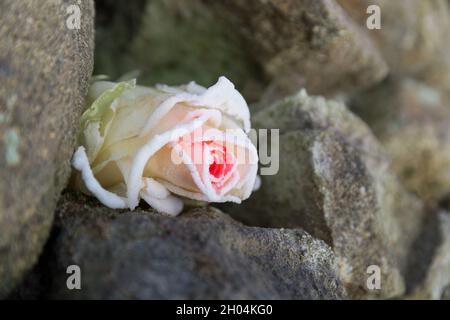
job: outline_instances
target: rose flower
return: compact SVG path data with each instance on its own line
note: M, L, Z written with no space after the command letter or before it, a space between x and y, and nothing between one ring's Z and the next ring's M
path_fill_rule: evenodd
M192 82L186 85L177 87L159 86L152 88L136 86L135 81L119 82L97 81L91 85L87 99L89 107L82 116L78 148L73 157L73 166L80 172L75 179L75 186L84 192L92 195L109 208L136 208L141 198L155 209L166 214L177 215L183 210L183 198L212 202L241 202L249 197L255 185L258 161L257 151L247 135L250 129L250 114L246 102L228 79L221 77L216 84L207 89Z

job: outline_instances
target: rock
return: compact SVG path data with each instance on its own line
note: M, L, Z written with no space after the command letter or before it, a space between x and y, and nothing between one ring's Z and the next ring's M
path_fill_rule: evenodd
M93 32L93 1L80 2L81 22L79 30L67 28L66 21L71 16L65 11L74 1L52 1L44 2L7 0L0 3L0 135L0 258L0 296L5 296L21 277L36 261L49 232L57 199L70 173L69 160L73 151L75 140L75 132L82 109L84 97L92 70Z
M193 1L171 0L134 1L130 3L121 3L109 0L98 0L97 5L98 9L96 55L96 73L104 73L116 78L132 70L139 70L141 83L151 85L156 83L177 84L193 80L205 86L212 85L221 74L231 79L250 102L257 102L262 97L265 102L295 91L304 86L313 92L330 95L336 92L364 88L383 79L387 72L387 67L373 43L353 22L334 0L244 1Z
M450 196L450 133L448 129L450 125L450 109L448 108L449 100L439 91L430 87L424 83L409 79L391 78L381 84L354 97L350 102L351 109L367 122L392 158L392 167L407 188L416 193L430 205L435 205L441 202L445 202Z
M227 207L228 211L237 219L252 225L274 227L301 227L313 236L325 240L333 249L341 262L340 277L344 282L350 295L355 298L385 298L401 295L404 289L403 272L408 266L410 247L420 232L423 218L426 210L420 200L405 190L389 167L389 159L384 150L365 124L355 116L341 103L307 95L305 91L285 99L257 113L253 118L255 128L279 128L279 172L274 175L262 175L262 188L253 194L251 199L239 206ZM378 265L382 271L381 290L370 291L367 287L367 268L372 265Z
M441 300L450 300L450 285L448 285L444 290L441 297Z
M182 0L141 0L129 2L106 0L97 0L96 4L97 8L96 33L95 70L96 74L107 74L114 79L135 70L139 76L139 82L148 85L159 83L177 85L194 80L201 85L209 86L215 83L220 75L224 75L233 81L245 95L248 100L256 100L263 89L261 82L261 72L249 53L240 37L236 35L236 28L224 23L220 16L213 13L203 1L197 0L186 1Z
M322 241L314 239L303 230L267 229L244 226L216 209L210 208L195 209L175 218L160 215L150 211L139 210L132 212L111 210L84 196L67 193L62 198L58 207L54 235L48 245L40 266L40 274L53 275L45 287L44 298L83 299L300 299L341 299L346 297L345 291L337 278L337 266L335 257L328 246ZM81 268L81 290L68 290L66 286L67 275L66 268L74 263Z
M291 94L303 87L307 88L309 92L329 95L342 91L351 91L366 87L383 79L387 72L387 67L376 48L371 41L348 16L342 8L333 0L269 0L265 1L257 0L242 1L233 0L224 2L217 1L208 2L219 11L218 15L225 17L232 25L237 26L251 51L254 59L259 62L265 72L276 88L275 92L278 97L284 94Z
M446 211L441 211L434 214L430 214L424 222L423 231L416 241L411 249L412 254L412 258L410 262L410 267L407 273L408 293L408 298L421 299L433 299L435 300L445 298L447 287L450 286L450 216Z
M391 73L397 76L406 76L424 80L432 86L440 87L450 91L450 43L447 39L450 31L450 6L447 0L424 1L420 0L401 1L381 0L337 0L341 4L360 27L369 36L376 42L389 66ZM368 5L379 5L381 12L381 30L367 30L366 21L369 16L366 12Z

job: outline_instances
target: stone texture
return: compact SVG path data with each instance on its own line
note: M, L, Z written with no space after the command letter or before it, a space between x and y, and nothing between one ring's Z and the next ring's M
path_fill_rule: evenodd
M439 91L421 82L409 79L391 78L381 84L352 98L350 105L351 109L361 117L371 128L392 158L392 167L407 188L416 193L430 205L435 205L441 202L445 204L450 196L450 118L449 99Z
M54 233L33 279L39 279L36 274L52 276L40 284L40 288L45 288L40 297L74 299L227 299L341 299L346 297L345 291L337 278L337 266L336 259L329 247L322 241L314 239L303 230L267 229L243 226L218 210L211 208L194 209L176 218L167 217L148 211L120 212L106 208L90 198L68 193L60 199ZM66 285L66 267L73 263L81 267L81 290L67 290ZM26 293L32 292L33 283L31 275L19 291L18 296L27 297Z
M443 300L450 300L450 285L446 287L443 292L441 298Z
M224 75L234 82L250 101L257 99L263 87L259 68L245 48L241 38L236 35L236 27L223 22L220 15L214 15L205 3L199 0L186 1L182 0L142 0L127 2L108 0L97 0L97 5L95 69L96 74L107 74L114 79L134 70L138 71L141 84L153 85L157 83L176 85L194 80L205 87L216 82L219 76Z
M338 0L338 1L366 34L376 42L389 66L390 72L396 75L413 77L424 80L430 85L450 90L450 43L447 39L450 31L450 6L448 0L435 0L431 1L415 0L402 1L382 0ZM367 6L377 4L381 10L381 30L367 30L366 25L367 16L366 12Z
M353 22L337 3L333 0L251 0L247 1L234 0L230 1L205 1L218 10L218 15L223 16L240 31L252 53L254 58L262 67L275 87L273 93L278 97L287 93L291 94L303 87L307 88L309 92L329 95L341 91L353 91L359 88L368 86L382 79L387 74L387 68L377 49L363 32Z
M49 233L55 206L60 192L64 186L70 172L69 160L73 151L75 134L78 118L82 111L83 100L92 70L93 50L93 1L83 1L79 3L81 10L81 30L71 30L66 27L66 20L69 16L65 9L74 1L48 1L44 2L7 0L0 3L0 134L0 238L0 296L4 296L34 263Z
M411 250L412 256L410 267L407 273L408 294L406 298L421 299L432 299L437 300L445 297L447 288L450 284L450 215L444 211L439 211L434 214L429 214L423 224L422 233L416 240Z
M292 93L305 86L311 92L329 95L342 91L351 91L368 86L381 80L387 74L387 67L370 39L365 36L334 0L270 1L253 0L249 1L221 1L143 0L124 3L108 0L96 1L99 13L97 22L96 73L104 73L116 78L132 70L138 70L140 83L151 85L156 83L177 84L193 80L205 86L212 85L221 74L231 79L250 102L267 101Z
M230 206L226 209L236 218L252 225L275 227L301 227L314 236L324 240L332 247L341 264L340 276L352 297L390 297L402 294L404 285L402 272L408 268L409 249L421 231L421 225L426 210L418 199L404 189L390 169L388 156L365 124L350 112L343 104L318 97L309 97L304 90L298 94L280 101L256 114L252 119L256 128L280 128L279 151L279 172L275 175L262 176L262 188L240 206ZM369 291L366 286L367 267L374 264L381 267L383 288L378 292Z

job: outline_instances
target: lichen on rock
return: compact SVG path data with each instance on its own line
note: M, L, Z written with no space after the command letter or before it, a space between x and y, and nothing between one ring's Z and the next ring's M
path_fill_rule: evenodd
M160 215L150 211L113 211L79 194L67 193L60 199L54 235L48 245L42 262L16 295L30 297L69 299L343 299L347 297L345 290L337 277L337 261L329 246L322 241L313 238L302 230L267 229L244 226L218 210L211 208L197 208L176 218ZM66 269L68 264L77 264L83 271L83 290L66 290ZM52 274L50 281L38 281L48 274ZM36 288L36 281L39 288L47 288L43 293Z
M93 55L93 1L79 2L82 14L81 29L69 30L60 18L66 16L66 9L72 2L60 0L45 2L7 0L0 2L0 180L0 297L4 297L18 283L25 272L31 268L36 261L49 234L57 199L70 174L70 158L73 150L78 119L81 114L84 98L92 71Z
M434 206L446 201L450 194L450 133L448 129L450 122L450 110L448 106L449 99L446 95L424 83L413 79L391 77L382 83L353 97L349 102L351 109L361 117L369 125L392 159L392 167L407 188L429 204Z
M254 123L259 128L280 128L279 154L280 170L276 175L262 176L262 188L254 194L255 199L239 207L227 208L233 216L250 224L274 227L300 227L328 243L342 262L342 279L346 281L349 294L355 297L389 297L401 295L404 291L403 271L407 267L409 248L420 231L421 223L426 211L420 200L405 190L389 166L389 157L366 125L341 103L307 95L305 90L296 95L286 98L261 111L254 116ZM366 268L373 264L382 266L384 288L374 293L366 288Z
M208 87L221 75L229 77L249 103L256 129L279 129L279 141L273 131L269 158L280 161L275 175L263 175L260 189L239 206L224 205L218 210L197 201L185 201L186 207L196 207L175 218L162 215L132 196L132 211L106 208L93 199L68 190L61 194L70 173L69 159L73 152L76 128L87 119L80 114L92 69L94 34L94 1L57 0L43 2L5 0L0 5L0 298L110 299L450 299L450 141L450 41L450 2L446 0L245 0L177 0L95 1L95 72L102 80L125 81L137 77L138 83L150 86L157 84L178 85L192 81ZM75 264L82 268L82 290L67 290L67 266ZM81 29L71 30L65 23L68 5L81 8ZM367 25L370 4L381 8L381 29L370 29ZM381 287L368 283L379 270ZM136 191L140 187L139 179L131 183ZM138 121L119 128L136 128ZM126 180L125 170L115 174ZM156 189L148 188L148 199Z

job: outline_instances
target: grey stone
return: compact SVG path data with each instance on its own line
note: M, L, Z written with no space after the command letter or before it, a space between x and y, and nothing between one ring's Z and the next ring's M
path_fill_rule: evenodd
M409 249L420 232L426 210L420 200L405 190L389 167L389 158L368 127L341 103L318 97L309 97L304 90L298 94L280 101L256 114L252 119L256 128L280 128L279 150L279 172L275 175L262 176L262 188L253 194L251 199L238 206L230 206L226 209L237 219L252 225L275 227L301 227L314 236L324 240L331 246L340 260L340 277L347 287L349 294L356 298L378 298L398 296L404 292L403 271L408 268ZM382 286L380 291L372 291L367 288L367 268L371 265L378 265L382 272Z
M376 43L389 66L391 74L412 77L423 80L430 85L450 91L450 43L447 39L450 31L450 6L448 0L435 0L431 1L415 0L402 1L382 0L337 0L353 19L358 26ZM378 5L381 10L381 28L377 30L367 30L366 21L369 15L365 12L369 5Z
M0 2L0 181L0 296L4 296L19 281L21 277L35 262L49 233L58 196L65 184L70 173L69 160L73 151L75 140L75 133L92 69L93 57L93 1L83 1L78 4L81 10L81 28L71 30L65 24L70 15L65 11L74 1L19 1L8 0Z
M450 133L448 129L450 125L450 111L448 104L450 100L439 91L423 83L410 79L398 79L393 77L369 90L363 92L351 99L350 104L351 109L361 117L371 128L392 158L392 167L407 188L417 194L425 201L431 205L435 205L441 202L446 203L450 194Z
M256 100L262 92L264 81L258 66L250 54L242 40L236 33L236 27L226 23L223 18L211 11L204 1L198 0L140 0L128 2L109 0L97 0L97 5L95 68L96 74L107 74L114 79L135 70L139 76L139 82L148 85L159 83L177 85L194 80L201 85L209 86L215 83L222 74L232 80L245 95L248 100Z
M411 257L410 266L407 274L408 293L407 298L422 299L432 299L436 300L445 298L447 289L450 284L450 215L444 211L438 211L433 214L429 214L424 221L421 234L416 240L411 250Z
M229 1L206 1L219 11L218 15L225 17L241 34L245 39L254 59L259 62L275 88L273 92L277 97L294 93L304 86L311 93L327 95L342 91L353 91L359 88L366 87L381 80L387 73L387 67L377 48L334 0L252 0L246 1L233 0Z
M194 209L175 218L160 215L152 211L139 209L134 212L111 210L84 196L67 193L62 198L58 207L54 233L38 268L41 275L52 275L50 281L37 287L46 288L40 298L87 299L304 299L341 299L346 297L345 291L337 277L337 261L330 248L322 241L314 239L303 230L269 229L243 226L215 208ZM74 263L81 268L81 290L68 290L66 286L66 268ZM33 281L28 280L28 287L23 284L21 296L26 297L26 292L31 292L30 285Z
M352 91L366 87L383 79L387 72L387 67L373 43L333 0L317 0L223 1L143 0L126 3L108 0L97 0L98 12L96 47L96 73L103 73L115 78L132 70L138 70L140 83L151 85L155 83L177 84L194 80L204 86L212 85L221 74L231 79L250 102L267 101L295 92L303 86L312 92L329 95L342 91Z
M441 300L450 300L450 285L448 285L444 290L441 297Z

